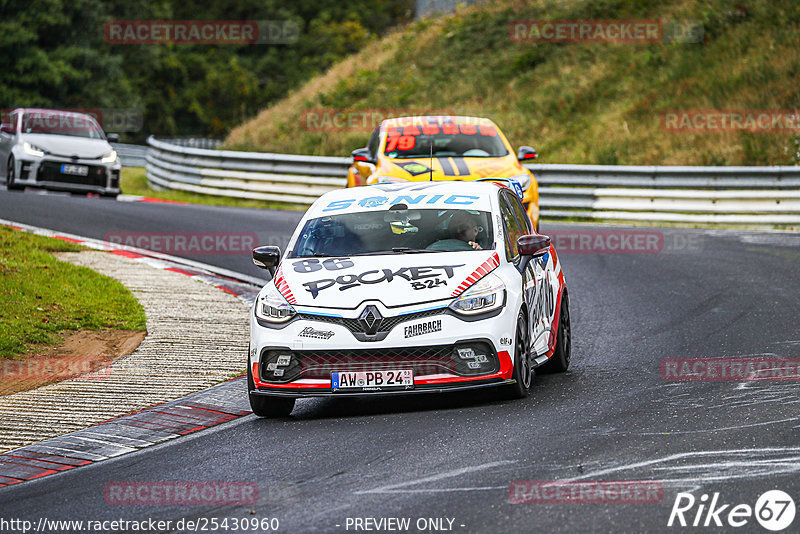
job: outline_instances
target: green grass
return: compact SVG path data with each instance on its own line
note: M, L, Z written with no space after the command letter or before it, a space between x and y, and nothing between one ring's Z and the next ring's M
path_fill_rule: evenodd
M283 209L304 210L308 207L294 204L277 202L206 195L183 191L159 190L153 189L148 183L145 169L141 167L124 167L121 173L121 189L123 194L142 196L171 201L220 206L255 208L272 209Z
M0 226L0 330L0 358L19 358L62 342L61 334L67 331L112 329L131 330L146 330L144 309L130 292L119 282L89 269L57 260L51 253L81 251L81 247L62 240L44 237Z
M514 145L536 146L542 163L677 165L759 165L800 163L799 131L779 133L717 132L695 133L664 131L661 120L664 112L687 110L800 110L797 81L800 76L800 3L795 0L532 0L496 0L459 9L454 15L416 21L329 70L231 132L224 146L231 149L346 156L353 149L365 145L370 132L314 132L303 128L302 111L320 108L348 110L385 109L417 111L431 109L493 118ZM509 39L508 23L517 19L550 20L658 19L700 21L704 34L702 43L517 43Z

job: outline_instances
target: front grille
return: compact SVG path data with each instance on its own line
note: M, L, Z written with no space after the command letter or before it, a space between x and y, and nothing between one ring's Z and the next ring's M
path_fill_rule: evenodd
M378 341L384 339L386 336L394 327L403 322L416 320L437 315L443 314L446 308L439 308L437 309L383 318L381 325L375 337L368 337L362 324L358 319L344 318L310 314L299 314L300 319L315 321L319 321L343 326L352 332L355 337L361 341Z
M53 182L73 184L80 184L93 186L106 187L107 183L107 179L106 168L102 166L88 165L88 174L85 176L66 174L61 173L61 166L66 163L48 161L44 161L39 166L36 178L37 181L46 182Z
M299 379L330 379L331 372L340 371L352 372L412 368L415 376L438 374L450 374L466 377L490 374L498 371L499 365L497 354L490 343L483 341L461 342L454 345L348 350L309 350L301 351L286 349L266 349L261 353L260 375L263 382L284 383ZM472 357L464 357L468 349L472 351Z

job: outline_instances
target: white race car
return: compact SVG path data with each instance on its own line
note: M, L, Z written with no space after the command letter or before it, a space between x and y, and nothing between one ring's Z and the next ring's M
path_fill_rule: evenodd
M282 256L278 247L259 247L252 252L255 264L271 271L273 278L259 293L250 316L251 328L248 373L249 400L253 411L257 416L278 417L289 415L298 397L376 395L440 392L498 386L507 397L519 398L527 396L534 368L554 372L567 370L570 362L571 342L569 299L560 263L548 236L536 234L517 194L503 183L435 181L402 184L388 183L334 191L321 196L305 213Z

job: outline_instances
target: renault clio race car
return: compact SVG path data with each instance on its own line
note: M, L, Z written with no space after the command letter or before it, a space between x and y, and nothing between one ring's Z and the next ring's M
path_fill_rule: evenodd
M284 253L272 245L254 249L253 263L272 272L274 278L259 292L250 315L251 330L248 369L249 400L254 414L261 416L285 416L291 412L297 398L321 396L382 395L434 392L491 387L500 388L506 397L526 397L535 367L548 371L565 371L570 364L571 336L568 293L558 256L548 237L534 233L519 197L512 188L496 182L418 182L402 184L388 183L329 192L318 199L303 216Z
M497 126L490 119L458 116L418 116L386 119L373 132L367 147L352 151L353 161L348 173L348 187L384 182L444 180L464 181L494 177L516 180L523 191L523 204L535 228L539 227L538 185L534 176L521 162L532 162L538 154L532 147L521 146L515 155L509 142Z

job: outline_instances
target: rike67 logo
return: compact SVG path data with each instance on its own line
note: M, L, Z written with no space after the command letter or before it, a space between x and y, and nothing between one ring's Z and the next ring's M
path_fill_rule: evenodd
M792 523L795 517L796 509L795 503L790 495L780 490L771 490L762 494L756 501L754 507L743 503L735 505L722 502L719 492L714 492L710 499L708 494L703 494L698 500L693 494L682 492L677 494L666 526L699 527L720 527L724 526L737 528L749 524L753 518L764 528L771 531L781 531L787 529Z

